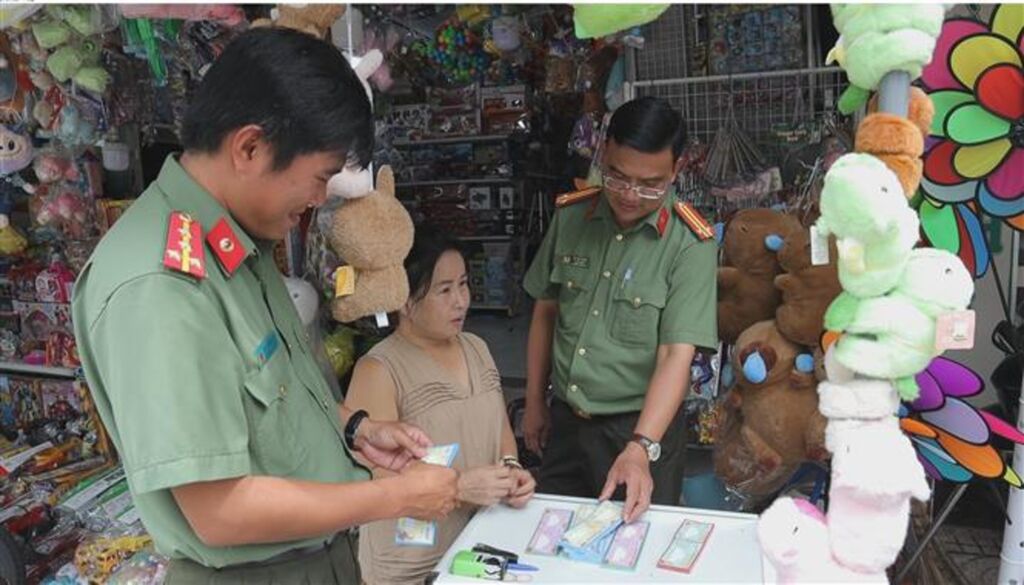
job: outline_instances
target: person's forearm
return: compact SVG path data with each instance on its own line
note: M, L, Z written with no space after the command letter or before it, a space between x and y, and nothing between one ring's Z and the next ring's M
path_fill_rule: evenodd
M686 344L659 346L656 367L649 384L643 407L635 431L652 440L660 442L665 432L675 417L686 395L689 385L690 369L695 350L694 346Z
M344 529L378 520L403 516L405 509L400 477L349 483L322 483L267 476L248 476L243 478L196 484L175 488L174 493L179 505L192 511L187 516L200 539L209 546L230 546L298 540L330 535Z
M518 459L518 449L514 433L506 415L504 416L500 451L502 457L510 456Z
M551 370L551 354L554 330L558 316L557 305L554 301L538 300L533 313L528 337L527 358L527 373L526 396L527 401L543 400Z

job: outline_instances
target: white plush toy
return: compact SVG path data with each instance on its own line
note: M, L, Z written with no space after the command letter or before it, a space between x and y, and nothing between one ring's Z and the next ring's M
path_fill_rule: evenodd
M310 283L303 279L294 277L287 277L285 280L286 287L299 315L300 319L307 330L312 326L316 317L319 306L319 298L315 288Z
M862 572L883 572L896 560L905 540L909 516L910 498L926 501L931 494L924 471L909 440L900 430L897 417L891 415L885 418L862 420L830 420L826 429L826 446L832 453L832 479L827 517L832 555L844 566Z
M829 529L824 516L816 507L804 500L782 497L776 500L760 517L757 528L758 536L764 553L776 569L779 583L803 583L826 584L867 583L888 584L885 572L861 573L845 567L834 558L829 546Z
M846 293L861 297L871 297L886 293L896 285L911 251L919 238L919 218L902 195L903 189L897 177L880 159L868 154L852 153L840 157L826 175L820 201L821 215L816 224L818 231L824 236L835 233L839 257L837 263L840 283Z
M918 388L913 376L926 368L930 361L942 352L935 345L936 320L943 313L966 310L974 293L974 280L958 257L948 251L931 248L919 248L913 250L895 288L884 296L861 299L843 292L830 306L825 315L825 329L844 332L835 345L835 358L843 365L857 373L869 377L895 379L897 389L904 400L916 400Z
M350 168L345 168L339 173L331 177L327 184L327 191L328 197L339 197L343 199L348 199L361 197L373 190L373 176L370 168L358 170ZM350 63L363 85L372 109L373 103L373 96L369 78L383 64L383 54L378 50L374 48L361 57L348 57Z

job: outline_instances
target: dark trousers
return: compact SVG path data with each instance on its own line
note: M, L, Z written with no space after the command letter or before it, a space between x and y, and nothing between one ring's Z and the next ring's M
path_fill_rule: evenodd
M568 404L556 398L551 405L551 427L539 474L537 492L591 498L599 496L611 467L632 436L639 417L639 412L611 415L592 415L589 419L578 416ZM654 485L651 504L680 506L686 446L684 417L681 410L669 425L661 442L662 452L658 461L651 464L651 473ZM620 486L612 499L622 500L625 494L624 486Z
M358 544L354 530L338 534L331 543L318 551L295 555L285 553L277 562L273 559L264 562L247 564L243 566L213 569L185 559L172 559L164 585L360 585L361 577L357 559Z

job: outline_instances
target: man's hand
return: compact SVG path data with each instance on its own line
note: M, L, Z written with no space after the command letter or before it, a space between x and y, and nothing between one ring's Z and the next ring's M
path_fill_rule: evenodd
M536 482L531 473L523 469L513 468L509 468L516 483L507 497L502 502L510 507L519 509L524 507L533 496L536 488Z
M382 481L397 482L402 496L402 515L422 520L434 521L442 519L457 506L459 476L455 470L448 468L415 461L408 464L400 475Z
M522 421L523 434L526 448L540 456L546 445L551 424L549 408L542 396L541 398L533 400L527 399L526 405Z
M653 485L649 461L645 451L637 442L630 441L625 448L616 459L608 474L606 482L599 498L602 502L611 497L618 485L626 484L626 496L623 508L623 521L629 523L637 519L649 508Z
M461 475L458 482L459 500L479 506L488 506L493 505L507 498L517 484L511 469L503 465L493 465L468 470Z
M395 472L400 471L414 459L419 459L427 454L426 449L432 445L425 432L412 425L399 422L381 422L365 419L358 425L355 441L356 448L363 457L373 465Z

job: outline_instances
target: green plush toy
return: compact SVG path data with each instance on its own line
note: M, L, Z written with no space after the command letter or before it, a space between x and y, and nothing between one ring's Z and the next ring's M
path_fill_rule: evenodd
M48 19L40 21L32 26L32 32L39 47L49 50L54 49L46 60L46 68L58 82L64 83L71 79L81 88L100 94L104 93L111 77L100 64L101 48L99 40L94 35L102 32L100 16L92 6L58 6L54 5L47 8Z
M833 165L825 178L820 200L821 215L816 224L818 231L824 236L835 233L839 258L837 264L840 283L845 291L857 297L863 298L881 295L892 289L899 279L912 249L918 240L919 219L904 197L899 179L882 161L872 155L852 153L840 157Z
M832 4L833 22L840 34L839 40L826 59L826 63L837 62L846 72L851 85L840 98L839 107L841 112L848 115L866 103L871 90L875 90L884 76L891 71L905 71L914 79L920 76L924 67L929 63L944 20L945 8L942 4Z
M835 345L835 358L844 366L866 377L894 379L896 388L904 400L915 400L919 389L913 376L926 368L932 359L943 352L935 346L936 321L940 314L967 309L974 292L974 284L971 275L957 256L945 250L930 248L919 248L913 250L895 289L881 297L861 299L844 292L830 306L825 315L825 327L829 330L844 332Z

